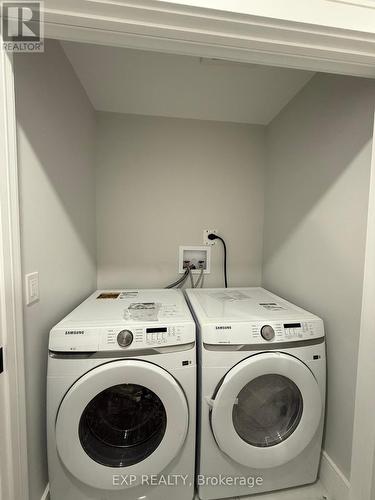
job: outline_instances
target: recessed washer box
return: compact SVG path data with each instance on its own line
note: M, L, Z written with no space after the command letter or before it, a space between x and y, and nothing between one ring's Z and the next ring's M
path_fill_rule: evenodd
M179 246L179 273L184 273L186 268L184 265L184 261L189 261L191 266L193 266L191 270L192 274L199 274L201 271L200 265L200 261L203 261L204 274L210 274L211 246Z

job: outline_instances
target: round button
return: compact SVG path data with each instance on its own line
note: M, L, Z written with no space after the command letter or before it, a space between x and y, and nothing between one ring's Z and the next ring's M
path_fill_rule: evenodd
M132 343L133 339L133 335L131 331L127 330L123 330L119 332L117 336L117 341L120 347L127 347Z
M266 325L261 328L261 335L265 340L270 341L275 337L275 332L273 328L270 325Z

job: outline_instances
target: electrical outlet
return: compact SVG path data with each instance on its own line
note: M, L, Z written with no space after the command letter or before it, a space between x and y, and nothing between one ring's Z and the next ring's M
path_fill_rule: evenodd
M214 245L216 240L212 240L208 239L208 235L212 233L213 234L217 235L218 234L218 230L216 229L204 229L203 232L203 244L209 246L210 246Z
M26 275L25 276L25 281L26 301L26 305L29 305L39 300L39 274L38 272L34 272Z
M184 273L189 263L192 274L200 274L203 266L204 274L210 274L210 262L211 248L204 246L179 246L179 273Z

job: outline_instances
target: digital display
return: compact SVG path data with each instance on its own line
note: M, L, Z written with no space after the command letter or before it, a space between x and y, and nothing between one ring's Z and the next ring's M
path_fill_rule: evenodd
M167 332L167 328L165 327L157 327L155 328L146 328L146 333L165 333Z
M288 329L289 328L301 328L301 323L287 323L289 324L284 324L284 328Z

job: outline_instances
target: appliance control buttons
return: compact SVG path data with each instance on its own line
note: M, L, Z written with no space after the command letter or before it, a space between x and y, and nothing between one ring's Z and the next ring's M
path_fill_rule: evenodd
M120 347L127 347L132 343L133 339L133 335L131 331L129 330L123 330L119 332L117 336L117 341Z
M269 341L273 340L275 336L275 332L273 328L269 325L266 325L261 328L261 335L265 340Z

